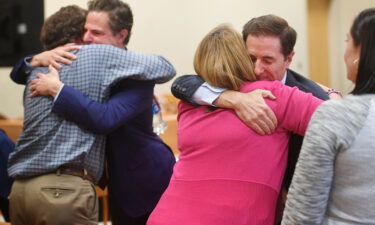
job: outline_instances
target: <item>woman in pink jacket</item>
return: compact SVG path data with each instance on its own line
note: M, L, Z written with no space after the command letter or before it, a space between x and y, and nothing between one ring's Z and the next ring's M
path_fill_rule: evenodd
M205 81L214 86L245 92L257 89L270 90L277 99L266 101L276 115L278 122L278 126L274 134L261 136L257 134L240 121L233 110L214 108L207 106L195 106L185 102L179 103L178 130L178 143L181 154L174 170L169 186L163 195L148 221L148 225L210 225L273 224L276 204L287 161L287 153L290 131L304 136L309 121L314 111L322 101L295 88L288 87L277 81L257 81L253 71L253 65L250 57L247 52L240 34L227 25L222 25L209 32L200 44L195 54L194 65L196 71Z

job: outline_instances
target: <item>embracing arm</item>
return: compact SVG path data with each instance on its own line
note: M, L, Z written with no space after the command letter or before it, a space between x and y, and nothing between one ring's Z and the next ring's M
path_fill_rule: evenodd
M107 134L111 132L144 110L152 105L153 92L154 82L124 80L121 85L121 90L112 96L107 103L100 103L95 101L84 95L80 92L66 85L65 84L54 104L52 111L60 116L77 123L94 132L94 133Z
M173 83L171 89L172 94L177 98L190 103L193 104L197 105L197 103L193 101L193 96L196 91L203 85L205 81L200 77L196 75L184 75L182 76L177 78Z
M152 105L154 81L149 81L123 80L110 90L116 90L114 95L104 104L95 101L69 86L65 85L60 81L58 72L54 67L50 66L50 70L48 74L37 74L38 79L32 80L30 88L32 92L28 97L33 97L39 95L47 95L54 97L55 101L52 110L56 114L81 125L95 133L103 134L107 134L125 123L125 122Z
M281 127L296 134L303 136L305 135L308 125L315 111L322 102L324 101L314 96L310 93L306 93L301 91L296 87L291 88L291 87L280 84L280 88L275 89L275 93L276 93L279 100L278 109L277 108L279 122Z
M28 75L29 75L32 68L26 61L33 56L28 56L28 57L20 59L13 68L10 74L10 77L15 83L20 84L24 84L25 86L27 79Z
M101 59L105 61L104 64L106 63L110 65L111 69L117 74L117 77L124 77L133 79L138 80L145 80L149 81L151 80L158 84L164 83L170 81L176 74L175 68L173 66L167 59L162 56L153 54L144 54L118 48L113 46L107 45L90 45L95 47L91 57L92 59L96 55L98 59ZM112 57L106 57L107 53ZM113 81L111 79L110 83Z
M237 115L243 122L257 133L262 135L267 134L273 133L277 125L277 121L276 117L274 113L266 103L264 99L265 98L275 99L275 96L271 92L266 90L256 89L256 90L246 93L228 90L224 91L217 99L214 103L217 106L223 108L233 109Z
M60 62L68 65L72 64L70 60L75 60L76 58L74 54L70 53L70 51L75 50L81 48L74 44L70 43L63 46L57 47L51 50L40 53L36 55L32 55L19 60L12 70L10 74L11 79L16 83L21 84L26 84L27 78L31 71L35 67L43 67L51 65L57 68L61 68Z
M176 79L172 85L172 92L175 97L193 104L206 105L214 105L223 108L233 109L241 120L253 130L260 134L269 134L273 132L277 125L277 121L273 112L264 101L265 97L273 99L275 98L271 92L263 90L257 90L247 93L243 93L235 91L226 90L221 88L213 87L208 84L200 77L196 75L185 75Z
M149 77L152 79L145 79L148 80L155 80L156 84L161 84L169 81L176 75L176 71L172 64L165 58L161 56L158 56L159 65L157 67L155 78L151 77L153 76ZM152 67L152 65L148 65L151 66L151 71L148 72L151 74L155 73L155 71Z

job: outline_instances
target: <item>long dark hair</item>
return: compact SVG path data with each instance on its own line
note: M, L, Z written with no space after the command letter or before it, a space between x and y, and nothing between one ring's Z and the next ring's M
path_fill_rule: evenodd
M353 39L354 45L361 48L358 68L356 82L354 89L351 94L359 95L360 94L375 93L375 8L368 8L370 9L363 10L355 19L351 28L350 32Z

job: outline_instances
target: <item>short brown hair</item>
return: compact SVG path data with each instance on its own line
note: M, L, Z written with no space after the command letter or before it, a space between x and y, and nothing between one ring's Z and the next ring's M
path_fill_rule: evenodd
M258 17L252 19L245 24L242 31L243 39L246 43L247 36L250 35L257 37L262 36L274 36L280 38L281 48L281 52L285 58L293 51L297 36L296 32L293 28L289 26L288 22L282 18L274 15L266 15Z
M40 36L40 40L43 46L47 50L52 49L61 45L81 39L84 31L84 26L86 18L87 11L75 5L71 5L69 6L63 7L58 11L49 17L47 19L43 24Z
M196 51L194 59L194 68L198 75L202 77L205 81L214 86L235 90L239 90L241 85L245 81L252 81L256 79L253 70L253 65L240 34L228 25L220 25L208 33L200 43Z
M129 5L119 0L92 0L88 2L88 8L89 12L92 11L102 11L107 13L109 19L108 23L111 30L114 35L118 33L123 29L125 29L129 32L123 43L124 45L128 44L129 40L130 40L131 32L133 24L133 16L132 11Z

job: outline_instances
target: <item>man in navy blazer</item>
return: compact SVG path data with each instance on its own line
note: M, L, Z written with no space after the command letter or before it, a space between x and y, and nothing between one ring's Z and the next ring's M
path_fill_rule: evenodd
M288 25L287 21L274 15L266 15L251 19L248 23L244 25L242 34L247 48L254 64L254 72L259 80L278 80L287 85L293 87L297 87L304 92L311 93L320 99L327 100L329 94L335 95L336 91L329 89L314 82L293 71L288 68L294 55L293 49L296 41L296 33L294 29ZM177 78L172 85L172 92L176 97L194 104L205 104L234 109L239 117L250 127L260 134L267 134L272 133L276 126L277 121L273 113L265 103L262 97L272 97L271 93L267 91L256 91L248 93L241 93L217 88L209 85L202 80L199 76L193 75L187 75ZM284 188L287 190L290 184L296 163L302 143L303 137L292 133L289 143L289 153L288 164L284 180Z
M109 194L110 212L112 219L112 224L146 224L147 219L169 182L175 160L172 152L152 130L152 94L154 82L136 81L126 80L111 88L109 101L104 104L91 100L78 91L62 83L57 79L50 83L53 90L52 85L57 85L60 90L56 97L52 112L71 120L96 133L107 134L106 152L108 161L109 181L108 185ZM131 9L127 4L117 0L111 1L95 0L88 3L89 12L86 21L83 41L88 44L94 43L103 44L109 44L123 49L129 41L133 20ZM68 62L60 57L67 56L71 59L75 57L66 52L70 47L65 46L57 49L39 54L31 59L31 65L34 61L45 62L58 66L55 62ZM12 79L17 82L24 80L25 65L18 65L11 75ZM46 94L36 88L34 94Z

